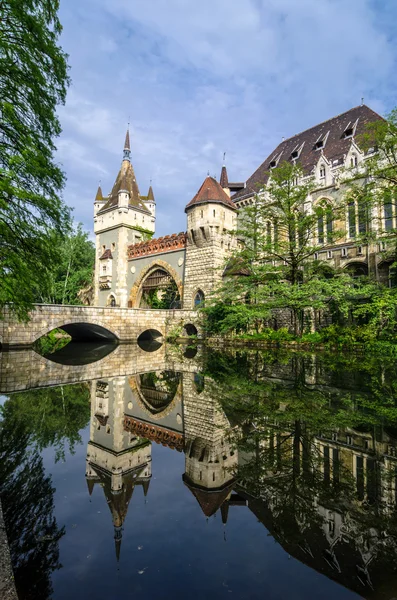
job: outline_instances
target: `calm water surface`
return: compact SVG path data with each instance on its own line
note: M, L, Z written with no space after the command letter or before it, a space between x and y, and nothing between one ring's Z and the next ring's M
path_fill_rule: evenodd
M397 394L394 361L371 359L246 351L222 352L162 345L145 350L136 346L120 346L112 349L70 345L47 359L31 351L3 353L0 368L0 492L20 599L56 599L169 598L308 599L397 599Z

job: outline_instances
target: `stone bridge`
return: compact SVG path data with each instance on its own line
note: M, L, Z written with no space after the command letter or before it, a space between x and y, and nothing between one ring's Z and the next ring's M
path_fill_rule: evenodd
M66 365L57 363L38 354L33 349L29 349L0 353L0 393L9 393L31 389L78 383L104 378L109 379L114 377L127 376L155 371L200 372L202 362L202 349L199 345L196 353L192 358L186 357L182 348L163 343L157 351L148 353L141 349L137 344L117 346L114 351L102 359L90 364L80 365Z
M0 320L0 342L3 349L9 349L21 347L28 347L41 337L57 327L70 334L74 341L104 341L124 343L136 342L141 334L148 331L152 332L153 337L165 336L175 328L180 328L187 335L197 332L200 336L200 321L197 311L187 310L165 310L133 309L113 307L95 307L60 305L51 305L37 304L30 313L30 320L25 323L19 322L8 307L3 310L3 314Z

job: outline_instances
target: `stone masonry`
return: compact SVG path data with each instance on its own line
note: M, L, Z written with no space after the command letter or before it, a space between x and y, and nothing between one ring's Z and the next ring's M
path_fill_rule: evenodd
M3 349L10 349L14 347L28 347L41 337L56 328L61 328L77 339L86 339L93 338L122 343L136 342L141 333L148 329L155 330L165 337L175 327L180 328L187 324L193 324L200 332L199 318L197 312L190 310L162 310L132 309L112 307L90 307L59 305L36 305L30 314L30 320L25 323L18 321L9 308L5 307L0 324L0 341Z

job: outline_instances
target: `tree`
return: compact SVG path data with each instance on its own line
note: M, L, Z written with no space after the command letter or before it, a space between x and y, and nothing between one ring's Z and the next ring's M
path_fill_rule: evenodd
M57 105L64 103L69 80L68 75L67 57L57 43L62 29L57 14L59 6L59 0L4 0L0 5L0 244L0 307L9 302L20 317L25 317L29 308L34 301L35 288L58 259L57 248L53 247L50 232L54 229L61 235L69 223L69 212L59 196L65 181L64 174L54 159L55 146L54 139L60 134L61 128L56 112Z
M47 276L40 283L34 298L40 302L60 304L82 304L77 293L92 282L95 257L95 251L94 244L89 240L88 233L82 230L82 225L78 224L77 229L70 231L62 237L56 230L51 233L52 246L57 248L58 256L58 262L47 271Z
M215 303L205 309L213 325L221 312L223 330L246 330L253 326L257 332L263 325L263 321L270 318L272 309L288 308L293 312L295 334L301 335L304 325L304 310L310 308L322 310L338 299L339 305L346 296L346 285L350 280L349 276L338 274L337 278L333 269L314 259L315 253L344 235L344 231L335 225L341 221L345 208L342 202L329 205L322 202L311 204L310 197L314 184L311 178L304 178L302 168L298 165L285 162L270 172L267 187L256 195L251 206L246 207L242 212L237 236L241 242L226 268L224 282L215 295ZM348 308L345 302L340 308L346 313Z

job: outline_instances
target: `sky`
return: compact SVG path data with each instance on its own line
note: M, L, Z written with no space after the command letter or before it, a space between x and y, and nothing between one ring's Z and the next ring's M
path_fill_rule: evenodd
M91 232L93 227L93 203L99 181L105 194L110 192L120 166L125 133L130 121L132 160L141 194L146 195L151 180L157 204L156 237L186 230L184 208L197 191L208 173L219 178L224 152L230 181L245 181L282 140L360 104L363 96L365 104L384 116L397 105L397 2L392 0L160 0L61 0L60 17L63 28L60 44L69 55L71 83L65 106L58 108L63 131L57 142L57 157L68 177L63 199L74 209L74 219Z

